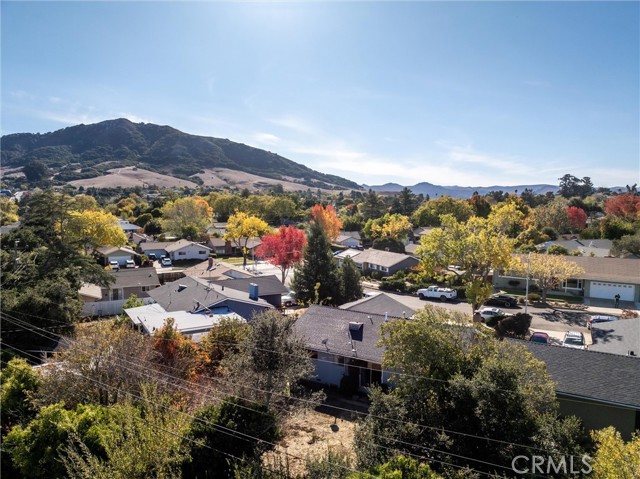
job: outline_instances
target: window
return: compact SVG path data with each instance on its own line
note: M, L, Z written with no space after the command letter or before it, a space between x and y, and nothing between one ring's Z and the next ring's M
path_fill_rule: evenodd
M206 255L207 253L207 251L205 250L199 250L198 253L200 255Z
M562 288L569 289L582 289L583 285L583 283L581 279L569 279L565 281L564 281L562 285Z
M182 256L186 255L186 252L178 252L179 257L180 256Z

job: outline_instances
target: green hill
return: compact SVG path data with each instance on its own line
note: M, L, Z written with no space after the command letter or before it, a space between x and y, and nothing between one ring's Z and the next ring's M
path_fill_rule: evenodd
M274 179L297 178L304 186L331 189L361 189L356 183L337 176L320 173L274 153L224 139L187 134L168 126L131 122L125 119L116 119L89 125L79 125L44 134L19 133L3 136L0 141L2 165L6 168L22 167L34 160L39 160L54 172L56 182L65 182L103 175L107 169L128 166L139 166L156 172L193 180L191 176L206 168L228 168Z

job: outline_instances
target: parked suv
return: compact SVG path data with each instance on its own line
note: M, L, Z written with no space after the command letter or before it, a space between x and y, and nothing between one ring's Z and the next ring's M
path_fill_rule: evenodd
M126 268L135 268L135 263L133 259L130 259L126 260Z
M583 333L574 331L568 331L565 335L562 346L577 349L587 349L585 338Z
M109 263L109 265L112 269L117 270L120 268L118 261L114 260L110 260Z
M169 257L165 257L161 259L161 265L164 266L172 266L172 262L170 258Z

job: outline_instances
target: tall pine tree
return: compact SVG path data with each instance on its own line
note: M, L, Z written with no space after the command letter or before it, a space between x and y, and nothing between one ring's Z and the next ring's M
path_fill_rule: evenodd
M361 275L355 263L351 257L346 257L343 262L340 270L341 276L341 300L340 304L361 299L363 295L363 288L361 282Z
M319 223L312 222L309 233L307 245L303 254L304 261L302 265L295 265L292 286L297 295L297 299L306 303L329 304L337 304L340 299L340 277L336 261L332 254L329 240Z

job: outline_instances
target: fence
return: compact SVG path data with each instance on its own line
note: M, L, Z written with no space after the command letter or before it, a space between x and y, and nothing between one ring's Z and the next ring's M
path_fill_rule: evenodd
M99 301L91 303L87 303L83 306L82 315L83 317L106 316L116 315L123 313L123 306L126 300L110 300L106 301ZM145 305L155 302L152 298L147 297L145 298L139 298Z

